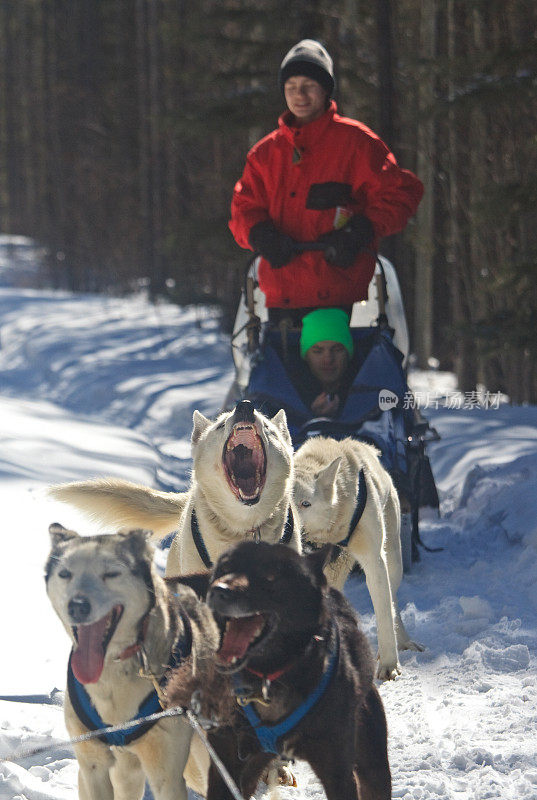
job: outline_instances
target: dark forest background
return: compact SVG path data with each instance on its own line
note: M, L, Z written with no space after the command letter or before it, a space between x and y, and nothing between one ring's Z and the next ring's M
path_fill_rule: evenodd
M0 0L0 232L32 236L49 249L51 284L77 291L127 292L147 283L153 296L165 293L179 303L219 302L228 321L235 309L249 254L236 246L227 228L231 193L250 145L274 127L284 106L275 81L280 61L291 45L304 36L322 39L334 58L338 77L337 100L340 112L360 119L382 135L402 165L415 171L426 185L426 197L404 234L383 242L381 251L395 262L403 288L413 348L422 366L434 354L444 369L454 369L464 392L482 384L492 391L504 390L516 402L537 402L537 8L535 0L329 0Z

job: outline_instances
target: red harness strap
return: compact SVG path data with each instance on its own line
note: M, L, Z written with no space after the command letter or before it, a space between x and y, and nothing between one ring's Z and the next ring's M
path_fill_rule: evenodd
M280 677L293 667L296 662L294 661L286 665L282 668L272 673L268 674L263 673L254 669L250 667L246 667L247 671L255 675L265 681L271 683L275 680ZM323 637L317 635L312 636L313 641L317 643L323 641Z
M292 667L294 662L289 664L275 672L269 674L265 674L259 671L253 669L249 667L246 668L249 672L259 677L263 680L271 683L275 680L280 677Z
M140 651L144 641L149 621L149 614L152 609L151 607L144 618L140 627L140 633L137 642L127 647L117 656L117 660L125 660L135 655Z

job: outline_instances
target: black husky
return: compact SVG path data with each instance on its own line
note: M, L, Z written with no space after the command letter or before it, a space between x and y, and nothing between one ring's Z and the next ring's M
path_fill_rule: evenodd
M288 759L297 758L308 762L322 783L328 800L390 800L391 780L387 754L387 728L381 699L373 682L374 671L372 654L364 635L359 631L355 612L340 592L328 587L323 572L328 549L303 557L284 546L245 541L223 555L209 576L191 576L191 584L205 595L223 635L215 660L219 677L199 677L201 693L213 714L220 701L226 710L210 737L213 745L247 799L253 794L262 774L276 755ZM211 765L207 800L221 800L230 796L216 769ZM168 691L170 702L184 702L184 686L172 683ZM236 696L235 711L229 716L229 705L225 700L226 688Z

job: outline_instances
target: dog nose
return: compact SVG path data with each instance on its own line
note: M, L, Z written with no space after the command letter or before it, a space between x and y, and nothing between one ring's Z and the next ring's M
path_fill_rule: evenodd
M89 600L83 596L75 596L68 602L68 612L74 622L84 622L88 617L91 611L91 605Z
M249 400L244 400L239 402L236 406L235 411L233 417L234 422L254 422L254 415L255 407Z

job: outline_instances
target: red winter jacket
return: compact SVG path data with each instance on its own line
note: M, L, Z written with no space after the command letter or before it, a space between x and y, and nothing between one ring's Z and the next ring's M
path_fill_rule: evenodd
M258 142L249 152L245 169L234 190L230 228L239 246L252 249L249 239L251 228L262 220L271 219L278 229L299 241L312 241L334 229L339 206L345 215L362 214L368 217L374 227L376 239L402 230L416 210L423 193L423 186L415 175L398 167L393 155L379 137L360 122L337 115L337 105L333 101L323 116L301 127L292 127L293 116L288 111L279 119L279 128ZM320 251L299 254L283 268L274 269L262 258L259 269L259 284L266 296L267 307L290 308L351 305L355 301L367 298L368 286L374 271L374 257L369 253L361 253L352 267L346 270L328 263ZM370 249L377 249L375 240Z

